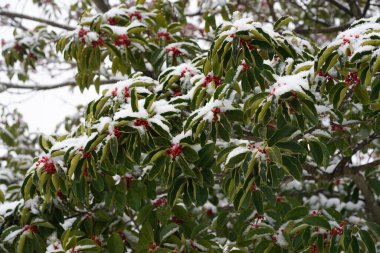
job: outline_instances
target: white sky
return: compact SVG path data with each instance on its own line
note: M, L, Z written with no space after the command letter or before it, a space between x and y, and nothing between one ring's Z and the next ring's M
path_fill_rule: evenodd
M80 104L86 104L90 101L98 97L94 88L81 93L77 87L73 90L68 87L44 91L38 91L20 90L11 92L4 92L0 93L0 103L8 106L12 109L16 109L22 113L32 132L39 131L49 134L53 133L57 124L64 120L65 116L76 113L76 106ZM38 17L43 17L41 10L32 4L32 0L0 0L0 6L10 4L9 11L19 12ZM39 72L31 75L35 76L34 80L38 80L40 84L54 84L63 82L72 77L76 73L66 73L66 76L61 76L57 77L53 80L47 75ZM9 40L12 36L13 29L9 27L0 27L0 39ZM37 23L25 20L21 23L28 27L34 27ZM9 81L8 77L0 74L0 80L5 82ZM22 83L13 77L12 82L17 83ZM60 2L67 5L70 1L65 0ZM68 23L63 20L56 20L66 25ZM3 60L0 54L0 60ZM17 92L23 94L15 94Z
M32 132L42 132L48 134L53 134L58 123L62 122L67 115L72 115L77 112L76 106L81 104L85 105L92 100L99 96L93 87L81 93L78 88L72 89L68 87L44 91L37 91L21 90L10 92L4 92L0 93L0 104L6 105L11 109L16 109L23 114L24 118ZM42 10L32 3L32 0L0 0L0 6L2 7L9 4L9 11L25 14L38 17L44 17ZM39 85L44 84L53 84L60 83L72 78L76 73L66 73L58 77L53 80L46 74L39 72L32 74L33 79L39 81ZM12 37L13 28L9 27L0 27L0 40L9 41ZM77 0L61 0L55 2L59 4L63 9L71 3ZM21 20L23 25L30 28L34 28L37 23L32 21L25 20ZM8 77L0 74L0 80L5 82L9 81ZM193 0L189 9L197 9L195 2ZM20 84L20 82L17 78L13 78L12 82ZM67 24L66 20L54 20L54 21ZM69 25L75 26L77 24L73 23ZM117 1L111 0L111 4ZM23 94L15 94L16 91ZM1 54L0 61L3 61Z

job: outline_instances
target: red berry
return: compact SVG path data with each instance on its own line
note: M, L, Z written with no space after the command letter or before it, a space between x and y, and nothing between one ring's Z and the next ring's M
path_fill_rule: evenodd
M184 222L182 220L175 216L174 215L171 219L172 221L178 225L180 225Z
M135 119L134 125L137 126L143 126L146 130L150 129L150 126L148 121L144 119L137 119L136 121Z
M205 78L202 84L203 87L206 87L208 83L214 82L215 88L216 88L222 84L222 82L221 78L218 77L213 75L214 74L208 74Z
M130 41L127 36L128 35L121 35L115 40L114 44L117 46L122 46L120 45L128 46L132 43Z
M117 25L118 22L117 21L114 17L109 17L107 20L110 25Z
M172 55L173 59L181 55L182 55L182 54L181 50L174 46L170 47L168 47L165 49L167 53L172 53Z
M157 208L161 206L167 205L167 201L165 197L163 197L159 198L159 199L155 201L153 205Z
M167 154L167 155L172 157L174 159L178 156L183 152L183 149L181 145L179 144L171 144L171 146L166 150L165 154Z
M133 12L135 13L131 13L129 16L131 20L134 16L135 17L139 20L143 19L142 18L142 14L141 16L140 12Z
M158 32L157 34L159 38L165 38L163 39L167 41L171 39L171 35L169 33L163 32Z

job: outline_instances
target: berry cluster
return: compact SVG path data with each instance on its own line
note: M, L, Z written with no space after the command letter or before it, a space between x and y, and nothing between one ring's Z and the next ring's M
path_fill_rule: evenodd
M242 70L240 71L245 72L247 71L247 70L251 68L251 66L250 66L244 61L239 65L242 66Z
M123 34L125 35L121 35L115 40L114 44L117 46L121 46L123 45L125 46L129 46L131 43L128 37L126 36L128 35Z
M343 35L342 41L342 45L345 45L350 43L351 41L350 39L354 38L358 39L360 37L357 33L355 36L351 34L351 35L348 36L351 38L347 38L346 35Z
M208 74L205 78L202 84L203 87L206 87L208 83L214 82L215 88L216 88L222 84L222 82L221 78L212 74Z
M96 236L96 235L92 235L94 236L91 236L91 239L99 246L101 246L101 242L99 238L99 237Z
M142 18L142 16L140 12L135 12L130 14L129 13L129 18L132 19L134 18L132 17L136 17L140 22Z
M122 240L125 245L129 244L128 243L127 238L123 231L119 230L118 233Z
M344 128L343 126L339 124L331 123L331 129L332 131L336 131L341 133L344 132Z
M239 38L239 47L242 48L244 44L249 48L247 49L254 50L257 48L253 46L250 40L246 40L242 38ZM236 37L236 34L230 34L229 37L234 38Z
M150 245L148 249L150 253L151 252L158 250L160 247L154 243Z
M217 121L221 118L220 117L219 115L221 111L219 107L215 107L212 109L213 115L213 119L211 120L216 121Z
M257 190L257 186L256 186L255 182L252 182L250 189L253 193L254 192Z
M264 148L264 149L261 148L252 144L248 144L248 149L256 149L259 153L264 154L268 157L266 158L269 158L269 150Z
M49 174L54 174L56 171L55 165L53 161L49 161L49 158L46 156L42 156L42 158L41 159L37 161L36 166L39 167L42 162L45 165L41 168L44 170Z
M317 245L314 245L309 247L311 253L319 253L319 251Z
M272 237L272 241L275 242L277 242L277 238L280 234L280 232L276 232ZM279 230L281 231L282 234L284 231L284 229Z
M184 222L182 220L175 216L173 216L172 218L171 216L171 221L177 224L178 225L180 225Z
M357 72L349 72L347 76L345 78L345 84L350 85L356 86L356 85L360 84L360 81L358 77Z
M173 96L175 97L183 95L182 94L181 90L178 88L177 88L173 90Z
M107 20L110 25L117 25L118 24L117 20L113 17L109 17Z
M31 231L33 233L37 233L38 231L38 230L37 226L33 225L25 225L23 228L22 232L29 231Z
M167 201L165 197L162 197L158 199L154 202L153 206L157 208L161 206L167 205Z
M172 159L174 159L178 156L183 152L183 149L181 145L179 144L171 144L171 146L166 150L165 154L172 157Z
M128 176L123 176L122 179L126 184L128 189L129 187L130 189L133 179L134 178L130 175L126 175Z
M181 55L182 55L182 51L178 48L174 46L170 47L167 47L165 50L167 51L165 52L172 55L173 59Z
M243 47L243 43L244 44L248 47L249 50L256 50L256 47L251 44L251 41L242 39L241 37L239 41L239 46L242 47Z
M60 200L64 200L65 198L65 197L61 190L58 190L56 194L57 194L57 196Z
M143 119L137 119L136 121L135 119L134 126L142 126L147 130L151 129L150 128L149 122L147 120Z
M184 78L187 73L190 73L190 75L191 77L195 75L194 74L190 72L192 71L187 67L185 67L181 72L181 73L180 77L183 78Z
M167 41L171 39L171 35L169 33L163 32L158 32L157 35L159 38L162 38Z
M83 28L81 28L78 33L78 36L81 42L84 44L86 43L84 36L88 34L88 31Z
M120 128L118 127L114 127L112 131L108 130L107 133L109 136L113 136L112 135L116 137L118 140L121 134L120 133Z
M333 78L328 72L324 74L323 73L322 69L320 69L318 73L318 76L327 78L328 82L329 81L333 80Z
M23 49L23 48L17 41L13 47L16 51L20 53Z
M82 158L87 159L91 157L91 153L89 152L85 152L84 148L82 146L79 150L82 154Z
M264 220L265 219L264 215L262 215L258 213L255 214L255 219L257 219L257 222L260 222Z
M99 36L97 40L96 41L92 41L91 43L93 47L98 47L99 45L99 47L103 46L104 42L103 38Z

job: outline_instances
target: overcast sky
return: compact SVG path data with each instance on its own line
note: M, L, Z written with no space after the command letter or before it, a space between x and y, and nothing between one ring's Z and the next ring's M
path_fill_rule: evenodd
M98 96L94 88L87 90L82 94L77 87L73 90L67 87L63 88L46 91L20 91L4 92L0 93L0 103L14 109L14 108L22 113L32 132L39 131L49 134L53 133L57 124L63 120L66 115L73 115L76 111L76 106L80 104L86 104ZM9 11L20 12L30 15L42 17L41 10L32 4L32 0L0 0L0 6L10 4ZM76 73L66 73L62 76L58 76L52 79L46 74L40 72L32 74L34 80L38 80L39 85L48 84L54 84L63 82L73 77ZM0 26L0 40L9 41L12 37L13 28ZM25 20L21 21L24 26L33 27L38 23ZM9 81L8 77L0 74L0 80L5 81ZM59 2L67 5L74 0L63 0ZM22 83L13 77L12 82L17 83ZM63 20L57 20L63 23L68 24ZM1 54L0 61L3 61Z

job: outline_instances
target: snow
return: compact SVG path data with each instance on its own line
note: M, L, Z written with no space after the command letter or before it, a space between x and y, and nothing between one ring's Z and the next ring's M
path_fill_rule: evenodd
M72 228L72 226L76 219L76 217L71 218L67 219L64 221L65 222L60 224L64 230L68 230L71 226Z
M250 150L246 147L240 147L242 146L238 147L232 150L228 155L226 159L226 164L228 164L231 158L232 159L234 157L243 153L249 152Z
M152 103L151 110L158 114L164 114L170 112L180 112L180 110L176 108L172 105L167 102L168 101L161 99L163 100L158 100Z
M151 123L151 122L156 124L160 126L162 128L167 132L170 133L170 129L167 125L162 122L167 120L166 119L160 115L156 115L154 116L153 117L148 119L148 122ZM142 125L141 127L143 127Z
M305 76L305 72L301 72L301 73L293 75L281 76L275 76L276 80L276 83L268 89L267 88L267 92L270 92L270 96L275 96L277 100L279 98L278 97L288 92L293 91L304 93L304 90L308 90L309 86L308 81L304 78Z
M39 209L41 205L40 201L38 196L36 196L32 199L26 200L24 204L24 208L29 209L30 209L31 213L37 215L39 214Z
M110 17L112 17L126 15L126 12L127 10L123 8L112 8L103 14L106 19Z
M19 201L8 202L8 201L5 202L0 204L0 216L4 216L7 212L9 210L13 211L17 206L18 205L23 203L23 200L19 200Z
M179 230L179 227L176 227L172 229L162 236L162 240L166 240L165 239Z
M112 119L110 117L104 116L99 119L99 123L93 125L94 129L95 127L99 133L105 128L107 124L108 124L112 125L113 123Z
M172 144L176 144L180 143L181 140L185 138L190 137L192 135L192 131L190 130L186 131L188 132L183 132L179 134L172 138Z
M97 133L93 133L89 136L85 135L77 137L69 138L65 140L58 142L54 143L54 144L51 149L51 151L57 150L61 150L66 151L72 147L74 147L74 149L80 149L81 147L85 147L88 141L92 140L93 138L97 137L98 134Z
M125 27L112 25L103 25L102 27L108 28L112 30L113 34L120 35L124 35L128 34L129 30L130 30L137 27L146 27L146 25L141 22L137 20L133 20L129 25Z
M145 100L139 100L138 103L138 111L136 112L133 111L132 108L131 104L125 104L121 105L121 108L115 113L114 118L115 120L122 119L127 117L142 118L148 118L149 116L149 114L143 106L145 102Z
M10 233L4 238L4 242L12 243L15 237L16 237L21 233L23 232L23 229L19 229L17 230L16 230Z
M365 206L364 202L360 200L356 203L354 203L350 201L346 202L342 202L339 198L328 198L324 195L320 193L321 194L311 196L308 200L304 197L304 202L309 204L310 205L312 209L329 208L333 208L337 210L338 211L340 211L344 209L348 211L352 211L353 212L363 210Z

